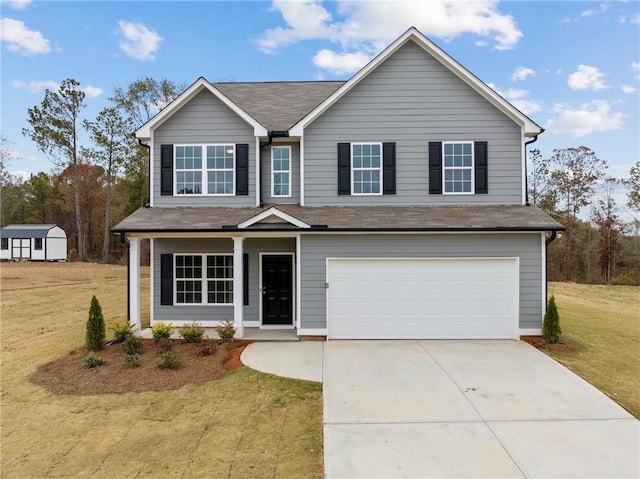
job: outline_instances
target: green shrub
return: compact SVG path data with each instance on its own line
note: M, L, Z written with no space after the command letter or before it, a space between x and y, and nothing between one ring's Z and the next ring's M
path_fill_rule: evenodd
M103 349L105 342L105 325L100 304L95 295L91 298L91 303L88 320L86 326L86 345L88 349L95 351Z
M561 331L559 315L553 294L549 301L546 312L544 316L544 319L542 331L543 339L548 343L557 343L560 337Z
M189 325L185 325L178 329L179 333L187 343L199 343L202 339L205 332L205 328L200 325L196 322Z
M92 351L84 358L83 365L86 368L94 368L104 364L104 359L93 351Z
M209 356L213 354L215 350L215 345L213 341L209 337L205 336L199 343L196 343L197 351L200 356Z
M125 338L121 344L122 349L124 354L137 354L141 352L143 345L142 339L132 334Z
M161 339L166 338L166 339L170 338L174 331L175 327L169 323L160 322L156 322L152 327L152 335L153 339L157 342Z
M225 319L223 323L215 327L216 330L219 336L219 342L222 344L228 343L233 341L235 336L236 330L232 322L227 319Z
M138 367L141 365L140 360L140 355L137 353L124 353L122 357L122 358L126 365L130 367Z
M123 342L128 336L132 336L134 333L134 326L127 321L123 322L113 321L109 323L109 328L113 331L114 339L118 342Z
M177 351L170 350L164 352L160 354L158 361L158 367L165 369L174 369L180 367L180 357Z

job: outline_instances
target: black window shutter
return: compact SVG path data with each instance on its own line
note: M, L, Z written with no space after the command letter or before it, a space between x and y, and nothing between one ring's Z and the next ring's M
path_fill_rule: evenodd
M338 195L351 195L351 182L350 171L351 167L350 148L350 143L338 143Z
M160 254L160 270L161 284L160 293L161 305L173 305L173 254Z
M488 194L488 174L487 141L476 141L474 144L474 157L475 161L474 165L475 171L475 194Z
M243 255L243 305L249 305L249 256L246 252Z
M429 142L429 194L442 194L442 142Z
M383 194L396 194L396 146L395 142L385 142L383 145Z
M236 144L236 195L240 195L245 196L249 194L249 144Z
M173 145L161 145L161 183L161 196L169 196L173 195Z

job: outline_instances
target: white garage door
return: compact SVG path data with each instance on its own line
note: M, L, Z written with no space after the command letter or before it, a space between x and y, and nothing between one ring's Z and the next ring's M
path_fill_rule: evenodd
M516 339L516 322L518 315L518 258L445 259L403 258L399 259L329 259L327 263L328 291L327 297L328 317L328 338L339 339L477 339L483 338L502 339Z

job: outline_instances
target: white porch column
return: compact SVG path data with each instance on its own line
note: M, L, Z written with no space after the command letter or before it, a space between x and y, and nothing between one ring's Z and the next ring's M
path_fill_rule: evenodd
M233 263L234 267L233 276L233 295L234 317L234 325L236 329L236 337L241 338L244 336L243 323L243 308L244 304L243 291L243 237L233 237L234 244L233 251Z
M140 291L140 238L135 238L129 238L129 319L134 328L137 333L140 333L141 329Z

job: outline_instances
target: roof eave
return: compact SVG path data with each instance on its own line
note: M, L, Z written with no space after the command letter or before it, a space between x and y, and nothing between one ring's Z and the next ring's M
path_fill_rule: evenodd
M311 123L379 65L410 40L414 41L438 61L455 74L482 96L523 128L524 136L532 137L542 133L543 129L493 90L414 27L411 27L402 35L380 53L323 102L290 128L290 136L302 136L306 126Z
M245 111L232 101L213 85L207 81L204 77L200 77L171 103L138 129L135 133L136 137L143 141L149 141L154 130L203 90L207 90L215 96L224 104L251 126L253 127L255 136L268 136L268 131Z

